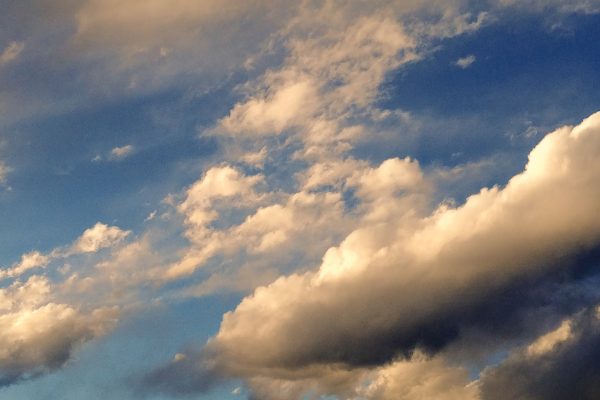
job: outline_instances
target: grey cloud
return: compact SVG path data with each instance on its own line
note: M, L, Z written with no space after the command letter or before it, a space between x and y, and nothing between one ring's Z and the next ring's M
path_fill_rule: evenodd
M568 400L572 399L585 400L592 400L600 398L600 323L596 309L588 309L575 317L571 325L572 335L563 342L557 344L549 351L539 355L532 355L524 351L518 352L496 367L489 367L484 371L480 380L482 400Z
M172 361L162 366L157 368L143 376L136 384L138 390L141 395L147 395L153 393L159 393L178 396L185 396L208 392L224 381L225 377L220 373L211 357L206 351L191 350L177 355Z

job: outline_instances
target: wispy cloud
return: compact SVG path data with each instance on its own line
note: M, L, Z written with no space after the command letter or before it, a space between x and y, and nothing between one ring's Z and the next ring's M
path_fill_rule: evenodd
M476 57L473 55L469 55L458 59L454 64L460 68L465 69L469 68L476 60Z
M133 154L134 150L134 146L130 144L122 146L113 148L110 152L108 156L109 161L110 160L121 160Z
M11 169L9 166L4 163L5 162L0 161L0 185L6 183L9 172L10 174Z
M12 41L8 45L0 54L0 66L10 63L18 59L25 47L25 43L23 42Z

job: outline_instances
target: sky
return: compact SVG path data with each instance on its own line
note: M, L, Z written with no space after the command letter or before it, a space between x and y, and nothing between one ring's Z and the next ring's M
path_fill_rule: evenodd
M600 398L600 48L600 0L370 0L247 0L0 0L0 400L148 399L349 400L592 400Z

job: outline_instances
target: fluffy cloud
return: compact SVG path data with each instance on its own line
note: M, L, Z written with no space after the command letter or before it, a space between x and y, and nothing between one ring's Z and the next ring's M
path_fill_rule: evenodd
M118 310L102 308L84 312L70 305L52 302L52 284L45 278L36 275L24 282L17 281L8 287L0 290L0 323L2 327L0 334L0 386L11 384L19 380L31 378L58 368L65 364L79 345L103 333L114 325Z
M129 231L124 231L115 226L109 226L99 222L92 227L93 228L86 229L82 235L73 244L70 250L70 254L83 253L91 253L96 252L104 248L113 246L118 243L124 240L130 233Z
M22 255L20 262L7 269L0 270L0 279L7 277L13 277L18 276L32 269L41 267L45 267L50 261L52 258L37 251L33 251Z
M93 227L86 229L80 237L68 248L57 248L46 254L37 251L33 251L23 254L20 261L12 265L10 268L0 269L0 279L12 278L16 278L33 269L45 267L54 260L67 258L77 254L94 253L102 249L115 246L123 241L132 232L121 230L119 227L111 226L98 222Z
M244 299L236 310L224 316L220 331L208 345L224 368L236 375L297 378L315 365L344 365L354 368L380 364L419 349L438 351L470 328L489 329L514 317L520 310L531 306L524 297L510 295L536 286L540 281L567 274L581 262L581 256L600 244L600 222L596 213L600 192L596 183L600 177L600 114L594 114L575 127L564 127L548 135L532 150L525 170L511 179L505 188L483 189L459 207L442 206L429 216L408 219L389 216L386 222L366 223L354 232L339 246L328 251L319 270L281 278ZM376 173L364 175L366 181L374 180Z
M222 120L215 132L236 136L249 137L278 135L292 129L297 138L308 147L302 151L305 155L349 150L349 144L361 134L361 128L352 126L345 120L352 116L356 107L365 108L377 95L379 85L387 72L416 58L415 50L416 42L396 20L377 13L353 20L351 13L352 7L340 7L334 2L326 2L322 8L307 8L290 22L286 34L292 37L287 44L288 57L281 68L266 73L257 83L248 99L234 106L229 115ZM320 31L320 35L309 35L315 31Z
M52 264L58 260L66 260L77 255L95 253L102 249L117 246L131 233L114 226L98 223L87 230L70 246L57 248L46 254L34 250L21 256L21 260L9 268L0 270L0 279L12 279L8 286L0 288L0 324L2 328L0 335L0 385L8 385L24 379L29 379L60 368L70 360L75 350L82 344L105 333L113 328L120 314L120 308L105 305L116 302L108 295L106 281L110 281L111 274L107 273L108 266L101 266L100 272L91 277L82 276L85 270L84 265L79 265L78 271L64 276L70 269L65 266L57 272ZM94 296L100 288L105 292L98 298ZM128 261L126 257L120 261Z
M245 290L254 287L252 282L265 283L264 279L272 279L288 264L302 264L319 256L340 232L347 230L349 225L344 219L344 202L340 193L300 191L295 193L287 193L278 190L269 191L265 184L263 175L246 175L230 165L210 168L203 177L188 189L182 202L176 208L185 217L186 235L191 244L182 258L167 269L162 276L166 279L176 279L192 274L201 266L205 267L211 258L219 254L225 256L234 265L238 263L242 266L240 271L226 271L221 267L219 272L195 288L189 289L187 293L204 294L222 286ZM235 279L230 274L245 274L244 279ZM256 273L255 279L251 279L252 271ZM234 216L230 223L226 221Z
M340 2L331 0L320 3L305 2L280 32L287 56L279 68L268 70L256 81L244 86L246 98L234 106L226 117L213 129L213 133L235 137L238 141L247 140L253 145L258 141L262 147L267 137L284 135L287 139L286 147L290 148L292 142L298 148L293 157L308 160L330 160L350 151L359 140L367 140L372 131L368 127L379 113L373 105L379 94L379 88L387 73L421 58L432 41L444 37L450 37L477 29L486 21L485 13L474 15L461 11L460 2L371 2L367 4L356 2ZM409 23L408 16L419 12L431 17L431 24Z
M150 289L197 273L203 277L173 284L180 296L201 296L219 290L257 290L224 318L219 332L201 353L179 357L147 378L161 391L180 395L207 390L225 374L244 378L259 398L296 398L308 392L372 399L476 399L480 388L487 397L496 387L514 379L511 374L530 359L554 355L578 338L578 326L570 322L538 340L497 369L485 372L479 385L470 384L466 369L449 364L442 351L472 330L497 333L501 343L506 332L519 336L524 310L535 309L537 289L550 282L575 280L592 267L580 261L600 243L600 221L597 217L600 139L600 115L594 115L577 127L565 127L547 136L532 152L526 169L503 187L484 188L459 207L444 204L431 213L433 183L413 158L392 158L375 165L352 154L356 142L372 140L384 112L375 108L386 74L425 56L432 42L477 29L488 21L488 13L471 14L461 9L462 1L301 2L296 5L266 1L243 2L137 0L125 2L88 0L77 5L70 48L105 61L106 71L94 71L98 83L124 79L126 88L152 88L193 71L212 71L221 77L237 67L252 68L249 52L265 49L283 52L281 66L269 69L255 81L239 88L245 97L210 131L241 149L210 168L179 197L170 202L183 221L186 245L167 255L160 254L146 238L118 247L131 233L99 222L69 246L46 255L32 251L0 275L15 279L56 259L92 253L117 246L106 258L71 272L60 286L36 275L23 283L18 279L0 292L0 326L0 373L5 384L62 366L77 345L104 332L114 321L116 311L95 304L133 303L157 294ZM108 158L121 159L133 151L132 145L114 148ZM221 35L242 21L251 21L252 28ZM281 27L266 47L267 30L274 26ZM456 64L467 68L475 59L466 57ZM239 163L262 170L260 174L242 169ZM297 271L266 285L280 274ZM14 59L21 50L14 48L9 52ZM5 174L0 163L0 184Z

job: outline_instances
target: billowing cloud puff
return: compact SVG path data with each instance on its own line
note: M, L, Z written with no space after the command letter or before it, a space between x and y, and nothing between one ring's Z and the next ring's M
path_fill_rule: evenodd
M600 178L600 114L594 114L575 127L563 127L548 135L531 152L526 168L503 188L484 189L457 208L442 206L428 217L411 219L388 217L387 221L364 225L351 234L341 245L328 251L318 271L284 277L265 287L259 288L233 311L224 316L220 331L208 345L224 367L241 376L294 376L313 365L345 365L351 367L377 365L420 349L436 351L460 336L467 328L494 329L486 315L493 314L497 324L507 321L528 304L519 304L524 299L516 295L511 303L511 289L532 287L542 280L560 275L562 280L584 255L600 244L600 222L597 211L600 189L597 183Z
M84 232L75 242L72 246L70 251L72 254L81 253L91 253L96 252L104 248L113 246L126 238L131 233L128 231L124 231L115 226L111 226L98 222L93 227L86 230Z
M10 286L0 290L0 360L0 386L11 384L19 380L30 378L63 366L70 358L77 346L103 333L114 325L117 315L117 309L101 308L84 313L71 305L51 302L52 285L45 277L35 276L24 282L17 281Z

